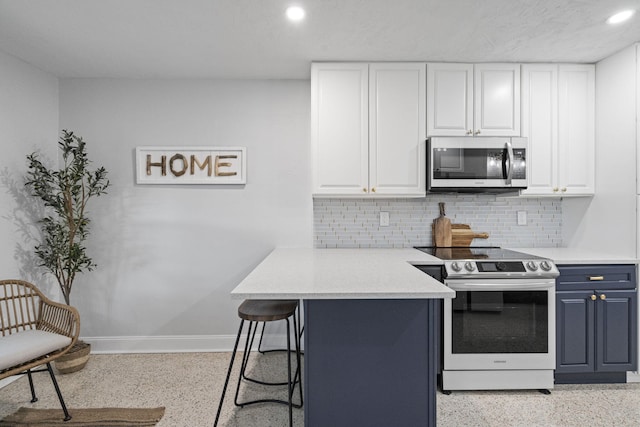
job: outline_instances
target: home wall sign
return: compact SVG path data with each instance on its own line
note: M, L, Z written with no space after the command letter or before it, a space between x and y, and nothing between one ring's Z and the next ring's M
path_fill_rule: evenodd
M136 175L138 184L246 184L246 147L136 147Z

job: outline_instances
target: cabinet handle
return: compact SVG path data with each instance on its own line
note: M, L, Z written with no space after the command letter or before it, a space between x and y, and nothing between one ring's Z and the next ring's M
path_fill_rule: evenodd
M560 191L565 192L567 191L567 188L561 188L563 189Z
M589 276L589 280L592 281L602 281L604 280L604 276Z
M366 193L367 193L367 189L365 188L363 188L363 192Z
M560 190L556 187L554 187L553 190L553 192L557 192Z
M473 133L473 131L472 130L468 130L466 133L466 135L472 135Z
M606 300L606 295L604 294L600 294L600 299L602 300Z
M371 189L371 192L375 193L376 191L375 187Z
M596 301L597 298L595 294L592 294L591 296L591 300L594 301Z
M478 130L475 132L475 135L479 135L481 132L482 131Z

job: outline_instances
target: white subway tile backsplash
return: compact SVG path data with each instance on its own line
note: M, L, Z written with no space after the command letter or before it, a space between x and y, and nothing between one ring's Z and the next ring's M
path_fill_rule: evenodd
M439 202L445 202L446 215L452 222L469 224L475 232L488 232L489 239L475 239L472 244L476 246L527 247L559 247L562 242L562 202L556 199L508 198L486 195L441 195L418 199L314 199L314 234L315 248L363 248L374 247L385 248L427 245L432 244L431 225L433 220L439 216ZM382 228L379 224L380 211L389 212L390 225ZM527 225L517 225L517 211L525 211L527 215Z

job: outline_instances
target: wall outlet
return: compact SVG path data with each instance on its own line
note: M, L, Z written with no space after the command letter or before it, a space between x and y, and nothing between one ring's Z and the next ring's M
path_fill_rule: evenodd
M517 224L520 225L527 225L527 215L526 211L517 211Z
M381 226L385 227L390 225L390 219L389 212L380 212L380 216L379 220L380 226Z

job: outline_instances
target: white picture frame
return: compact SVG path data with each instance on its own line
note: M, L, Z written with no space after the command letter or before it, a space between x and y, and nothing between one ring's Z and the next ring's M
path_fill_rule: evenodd
M246 147L183 146L141 146L136 148L136 184L171 184L242 185L246 184Z

